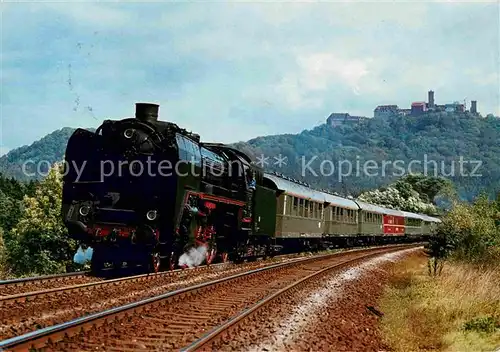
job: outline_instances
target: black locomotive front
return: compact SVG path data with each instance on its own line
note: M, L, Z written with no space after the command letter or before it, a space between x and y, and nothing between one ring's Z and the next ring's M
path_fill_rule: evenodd
M179 159L174 130L175 125L157 120L159 105L153 104L137 103L136 108L136 117L120 120L107 120L94 132L81 129L76 130L69 140L65 155L65 169L63 192L63 218L70 236L93 249L92 265L95 270L102 269L107 261L120 266L124 261L129 266L140 265L147 267L149 271L157 271L159 267L159 245L166 245L173 238L172 225L176 195L177 177L173 167Z

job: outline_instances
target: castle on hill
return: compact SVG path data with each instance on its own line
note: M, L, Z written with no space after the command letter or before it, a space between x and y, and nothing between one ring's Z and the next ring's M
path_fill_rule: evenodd
M412 116L416 117L435 112L468 112L479 117L477 110L477 101L472 99L471 103L470 110L466 110L465 103L454 102L441 105L435 103L434 95L434 91L430 90L428 93L428 102L421 101L413 102L412 103L410 108L399 108L398 105L380 105L375 108L373 118L386 119L392 117ZM327 119L327 125L334 127L344 124L356 124L369 118L364 116L352 116L347 113L332 113Z

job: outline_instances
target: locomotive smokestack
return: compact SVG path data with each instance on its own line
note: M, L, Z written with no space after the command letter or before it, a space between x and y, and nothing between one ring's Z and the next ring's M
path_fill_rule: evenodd
M159 105L158 104L146 103L136 103L136 107L135 116L138 120L145 122L156 122L158 118Z

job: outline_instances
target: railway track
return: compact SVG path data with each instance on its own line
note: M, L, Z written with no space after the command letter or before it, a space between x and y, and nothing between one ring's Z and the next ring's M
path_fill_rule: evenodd
M215 264L188 269L182 269L154 274L146 274L65 286L42 290L22 293L0 297L0 336L5 339L23 334L86 315L154 296L169 291L253 269L270 265L274 263L295 260L305 255L284 255L267 260L241 264L227 263Z
M0 297L16 295L20 295L26 293L40 291L73 285L96 282L105 280L105 278L96 277L91 275L89 271L83 271L81 272L76 272L30 277L4 280L0 280ZM273 257L276 259L300 257L296 254L291 255L281 255Z
M104 350L108 351L141 350L167 350L184 348L192 350L205 346L221 336L229 329L244 321L246 316L256 313L260 308L277 297L316 277L336 268L380 254L411 247L411 244L364 249L291 260L243 272L211 281L183 288L139 301L92 314L5 340L0 343L0 348L7 350L27 350L32 347L50 350Z
M0 297L6 296L50 288L55 288L65 286L69 284L78 284L99 281L103 279L90 276L88 271L78 272L33 277L5 280L0 281Z

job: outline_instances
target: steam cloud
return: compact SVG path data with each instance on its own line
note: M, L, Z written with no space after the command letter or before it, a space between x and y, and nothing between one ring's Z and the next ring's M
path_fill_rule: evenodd
M73 261L76 263L81 264L85 264L85 263L90 261L92 257L93 251L94 250L90 247L84 250L81 246L80 246L74 256Z
M191 268L191 267L195 267L201 265L202 263L206 258L207 251L207 247L205 246L201 246L194 248L194 247L190 249L187 253L182 254L179 259L179 265L180 267L187 266Z

